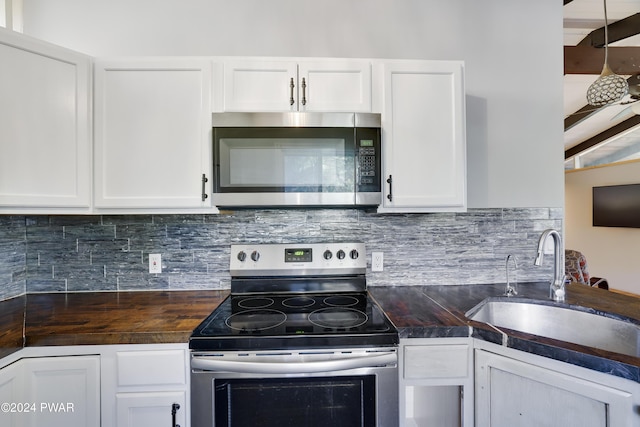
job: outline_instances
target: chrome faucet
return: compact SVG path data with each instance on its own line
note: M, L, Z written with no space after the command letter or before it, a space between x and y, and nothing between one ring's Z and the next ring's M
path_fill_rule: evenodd
M538 242L537 253L534 263L534 265L538 266L542 265L544 255L543 253L544 245L548 237L552 236L554 243L554 276L550 286L550 297L556 301L560 302L564 301L565 295L564 272L564 268L562 260L562 247L560 234L555 229L546 229L541 235Z
M510 280L509 273L509 260L512 260L515 268L514 273L514 277L518 268L516 258L510 254L506 258L505 268L506 270L506 281L505 296L513 296L517 295L517 278L514 278L513 284Z

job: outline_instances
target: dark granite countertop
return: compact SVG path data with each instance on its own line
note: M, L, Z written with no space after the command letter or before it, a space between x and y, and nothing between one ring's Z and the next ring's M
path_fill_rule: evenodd
M635 357L506 329L500 329L481 323L468 320L465 313L487 298L499 298L504 294L504 284L499 285L475 285L404 287L375 287L368 289L397 327L401 338L422 338L470 336L529 353L547 357L613 375L640 382L640 357ZM597 311L612 313L636 320L640 323L640 298L629 296L576 284L568 284L565 305L591 308ZM518 298L549 301L549 288L547 283L521 283L518 287Z
M0 357L4 357L24 346L172 343L187 342L192 331L228 294L228 290L212 291L169 291L48 294L33 294L0 302ZM530 353L540 355L640 382L640 358L620 354L509 330L499 330L486 324L470 321L465 317L465 313L486 298L502 296L504 285L448 285L444 286L400 286L370 287L369 291L397 327L401 338L419 338L474 337ZM580 285L568 285L566 303L618 314L627 317L640 320L640 299ZM541 283L520 283L518 297L548 300L548 285Z

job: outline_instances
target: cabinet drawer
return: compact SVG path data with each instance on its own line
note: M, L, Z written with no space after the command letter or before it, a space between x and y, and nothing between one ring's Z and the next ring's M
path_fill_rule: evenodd
M118 352L116 356L117 366L117 386L175 385L182 385L186 384L186 360L184 350L161 350L157 351L138 351Z
M403 374L405 379L442 378L459 378L468 376L469 349L469 345L426 345L412 346L408 345L404 347L404 370Z

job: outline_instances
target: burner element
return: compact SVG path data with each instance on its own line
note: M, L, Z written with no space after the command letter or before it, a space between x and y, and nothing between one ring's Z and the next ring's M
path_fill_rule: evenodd
M369 317L364 313L360 311L348 308L331 307L329 308L319 309L309 314L308 320L313 324L324 328L339 329L344 329L355 328L366 323Z
M226 325L232 329L247 332L261 331L277 327L286 321L287 317L286 314L280 311L267 309L260 309L256 310L249 310L233 314L225 320Z
M330 296L324 299L324 303L328 306L337 307L349 307L357 305L359 301L356 297L345 295L333 295L335 296Z
M295 308L306 308L311 306L315 304L315 299L308 297L293 297L285 299L281 302L284 307Z
M259 309L268 307L274 304L274 300L272 298L264 297L249 297L238 302L238 306L242 308L253 309Z

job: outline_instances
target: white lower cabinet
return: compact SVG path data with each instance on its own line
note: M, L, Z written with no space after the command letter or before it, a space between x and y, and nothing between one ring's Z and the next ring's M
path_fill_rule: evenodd
M38 357L23 358L0 370L0 402L2 406L0 414L0 425L8 427L100 427L100 357L96 355L84 355L82 356Z
M11 356L13 363L7 358L0 361L8 365L0 369L0 406L0 427L123 427L130 426L141 427L172 426L173 418L172 412L175 403L175 424L184 427L190 426L189 389L189 355L188 344L166 344L28 347Z
M430 339L411 339L401 340L400 349L400 426L431 426L448 427L473 426L473 389L472 340L465 338L452 338Z
M0 369L0 404L5 405L1 408L0 415L0 426L15 427L23 424L19 424L24 417L23 413L17 411L17 405L14 412L10 406L5 406L22 402L23 395L22 364L16 361L12 364Z
M476 349L475 364L476 427L536 427L543 426L582 427L616 427L639 426L638 404L640 384L630 381L545 358L496 346L493 350L507 355Z
M173 427L176 424L183 426L187 425L185 420L186 400L185 392L176 391L174 392L155 392L133 393L120 393L116 394L116 406L117 410L116 423L117 427L153 427L165 425ZM175 409L175 422L172 426L173 418L173 412Z
M126 345L110 346L103 354L103 410L102 416L103 426L138 427L173 426L177 424L183 427L189 427L188 383L189 375L187 345L169 344L167 345Z

